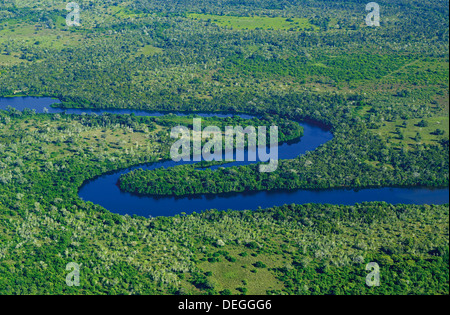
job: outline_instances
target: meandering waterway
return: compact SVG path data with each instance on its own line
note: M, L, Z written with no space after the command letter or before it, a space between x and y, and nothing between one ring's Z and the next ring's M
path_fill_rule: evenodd
M157 197L139 196L121 191L116 184L120 176L134 169L142 168L149 170L162 167L166 168L182 164L171 161L161 162L135 166L130 168L106 174L85 182L79 190L80 198L100 205L114 213L145 216L172 216L177 214L199 212L210 209L227 210L252 210L295 203L299 204L314 203L348 205L365 202L376 201L382 201L394 204L449 204L449 188L432 189L423 187L411 188L376 188L356 190L348 189L304 190L251 192L187 197ZM60 101L50 98L16 97L14 98L0 98L0 109L5 109L8 105L19 110L32 109L39 113L96 114L108 113L119 114L133 114L139 116L160 116L165 114L158 112L149 112L140 110L122 109L101 110L83 109L65 109L50 107ZM292 159L309 151L313 151L333 138L332 132L321 126L310 122L300 122L304 130L304 136L298 141L279 145L279 159ZM212 113L200 113L201 117L212 116L226 117L231 115ZM221 166L249 164L253 162L236 162ZM253 118L249 115L239 115L244 118ZM178 115L187 115L184 113L174 113Z

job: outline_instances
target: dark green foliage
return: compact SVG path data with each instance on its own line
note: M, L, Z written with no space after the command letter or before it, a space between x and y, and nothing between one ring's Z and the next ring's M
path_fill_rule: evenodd
M263 263L260 261L258 261L252 265L254 265L254 267L259 268L266 268L267 266Z
M410 149L393 148L379 132L386 121L404 120L403 128L392 136L402 139L411 118L420 120L418 127L425 127L433 116L448 116L448 2L437 0L395 0L382 2L382 26L376 29L364 26L366 1L202 0L178 0L94 1L82 3L83 27L66 28L63 5L20 0L0 2L0 96L48 96L60 98L65 108L134 108L165 111L247 113L261 117L250 124L281 124L281 142L300 137L302 131L292 122L311 119L331 127L335 138L324 146L297 159L282 161L274 174L260 174L254 166L207 171L188 166L149 172L136 171L121 177L122 189L146 194L181 195L250 190L345 187L402 186L448 186L449 149L448 137L424 146L419 133ZM384 203L367 203L351 206L291 205L256 211L216 211L165 218L122 217L78 197L78 190L85 181L107 172L168 158L171 141L167 130L181 122L173 117L157 118L111 115L93 116L43 115L2 108L0 117L0 295L13 294L252 294L263 274L280 281L279 289L270 289L275 280L257 293L290 294L372 294L449 295L448 205L391 205ZM306 17L320 29L299 31L226 29L213 23L188 19L187 12L242 16ZM82 128L129 129L148 136L152 146L148 151L112 153L105 134L98 136L98 146L82 147L76 137ZM221 275L201 269L230 266L247 270L255 279L225 287L228 283L216 281ZM81 287L67 287L65 266L72 261L81 264ZM381 286L370 288L365 283L366 263L377 262L381 269ZM211 121L222 126L247 123L237 118ZM443 136L444 130L437 129L433 134ZM219 238L227 245L216 247ZM28 129L18 128L26 122Z
M194 165L180 166L166 170L158 169L150 171L136 170L120 177L120 188L126 191L152 195L185 195L263 190L304 188L309 189L320 189L346 187L362 188L367 187L398 186L429 186L440 187L448 185L448 168L449 152L447 144L428 146L423 146L420 150L409 152L400 151L385 146L381 139L371 133L363 126L355 126L345 132L345 137L338 135L321 149L294 160L281 161L278 170L272 173L260 173L256 165L226 168L220 168L216 170L198 170ZM375 161L382 166L376 168L367 161ZM422 139L419 132L414 139L418 142ZM414 172L419 172L421 176L416 176Z
M426 120L422 120L416 125L419 127L426 127L428 126L428 122Z

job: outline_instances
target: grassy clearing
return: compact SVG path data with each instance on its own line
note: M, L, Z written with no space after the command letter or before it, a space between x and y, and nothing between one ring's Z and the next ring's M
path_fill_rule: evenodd
M161 54L163 51L163 49L151 45L147 45L138 50L137 54L143 54L146 56L152 56L157 54Z
M135 12L125 6L129 3L124 2L124 3L119 4L115 3L114 5L108 7L107 10L108 13L116 18L120 19L124 19L137 18L145 16L147 14Z
M76 152L82 152L87 151L97 153L107 153L113 155L119 155L128 152L143 150L147 150L154 147L149 137L154 131L149 133L139 132L134 132L125 128L88 128L78 123L72 123L56 121L45 121L40 126L30 120L26 120L14 125L0 127L0 130L6 142L10 137L22 131L29 136L24 136L27 142L33 143L37 141L32 138L43 138L47 139L45 144L33 150L35 156L37 160L46 161L52 161L63 160L71 156Z
M251 295L263 295L267 294L267 290L279 290L283 288L283 284L275 278L269 268L277 268L281 266L285 263L280 255L273 255L257 254L257 252L249 249L242 250L242 247L227 245L222 249L229 253L228 257L232 257L231 261L223 256L217 256L219 261L215 262L204 261L198 267L205 272L211 272L210 280L217 285L215 289L219 292L226 289L230 290L232 294L243 294L242 289L245 288L245 293ZM256 267L258 262L264 263L265 267Z
M24 23L16 24L8 23L8 27L0 30L0 44L6 44L10 42L21 43L21 45L35 45L42 48L60 50L66 47L76 47L82 39L81 35L71 32L63 31L57 26L65 25L65 21L62 17L56 24L57 27L53 29L45 28L38 25L33 25ZM8 59L15 58L11 54Z
M228 16L224 16L205 14L200 14L190 13L187 17L197 20L201 20L211 22L220 26L240 30L248 29L249 30L259 29L272 30L290 30L297 31L307 29L315 30L318 27L309 23L308 19L304 18L290 18L288 19L280 17L273 17L260 16L248 17Z
M19 54L15 53L16 54L5 55L7 54L0 54L0 65L12 65L17 64L26 60L21 60Z
M419 125L422 119L413 119L405 121L399 120L392 122L384 122L379 129L374 130L376 133L389 140L389 144L393 146L400 147L404 145L411 147L420 143L429 145L432 144L436 144L443 139L449 136L449 116L443 116L439 117L436 117L424 119L427 124L426 128ZM438 129L443 130L444 134L439 135L434 133ZM416 139L418 133L420 136L420 141ZM399 135L398 130L403 136L403 138Z

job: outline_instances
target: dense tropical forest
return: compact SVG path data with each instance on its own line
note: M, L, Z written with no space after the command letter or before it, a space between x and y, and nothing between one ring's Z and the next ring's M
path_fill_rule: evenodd
M449 2L440 0L380 0L381 26L372 28L365 24L367 1L291 0L139 0L133 1L79 0L81 26L67 26L66 0L4 0L0 2L0 97L45 96L58 98L62 108L108 108L156 110L168 113L164 116L44 114L0 106L0 294L171 294L188 295L211 294L300 294L304 295L343 294L449 295L449 205L394 205L379 201L348 206L321 204L292 204L253 211L208 211L157 218L115 214L99 205L80 199L78 192L83 183L103 174L141 164L168 159L172 142L169 129L180 124L191 128L195 112L230 113L237 116L204 118L206 123L218 126L280 126L279 141L301 140L303 129L295 122L312 121L328 127L334 139L295 159L281 160L275 173L260 173L256 164L206 170L203 163L149 171L138 170L122 175L118 184L125 191L144 195L177 196L274 190L386 187L449 187L449 56L448 52ZM380 267L381 286L366 286L367 263L376 262ZM67 265L73 261L81 266L80 286L66 285ZM174 111L193 113L180 118L169 113ZM249 114L258 118L242 119L236 114Z

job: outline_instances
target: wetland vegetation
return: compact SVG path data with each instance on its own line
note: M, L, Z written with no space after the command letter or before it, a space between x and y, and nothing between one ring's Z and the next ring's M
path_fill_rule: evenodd
M80 27L67 27L65 1L18 0L0 2L0 97L45 96L58 98L63 108L103 109L129 109L168 112L205 112L255 115L262 121L285 124L284 141L300 136L302 131L290 123L312 119L331 128L333 140L297 158L282 160L276 172L264 175L248 165L205 172L187 166L126 174L121 181L124 189L165 195L241 191L274 189L407 186L448 187L449 140L448 117L449 105L448 0L406 0L378 1L382 9L380 28L364 25L366 1L280 0L236 1L190 0L78 1L82 9ZM173 216L153 218L141 216L120 215L79 197L79 189L86 181L106 173L168 158L171 142L169 129L176 124L189 125L187 117L166 116L43 114L27 110L21 111L0 107L0 294L430 294L449 294L448 204L411 205L370 202L352 205L292 204L253 211L207 211ZM365 265L376 261L381 269L381 287L367 287ZM82 265L80 287L66 285L66 264L73 262ZM214 125L243 124L238 118L210 118Z

